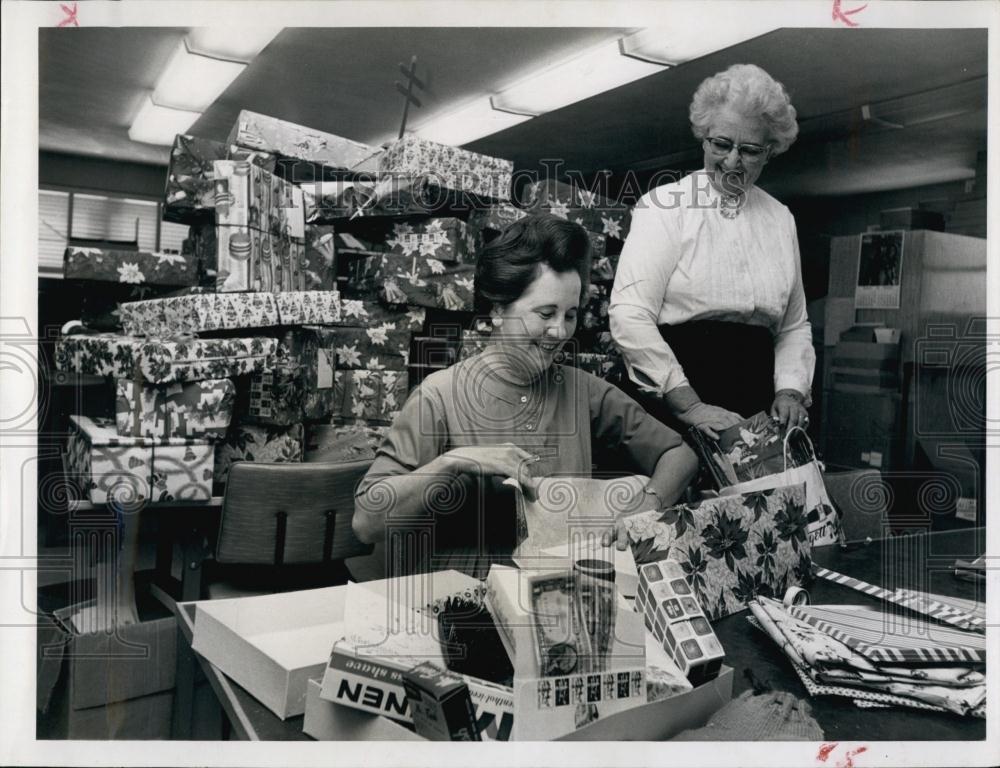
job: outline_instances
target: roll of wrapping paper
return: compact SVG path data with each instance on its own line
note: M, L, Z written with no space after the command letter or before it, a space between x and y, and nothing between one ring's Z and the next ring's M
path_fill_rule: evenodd
M807 590L796 586L787 588L782 603L785 607L796 605L802 606L810 604L810 596Z

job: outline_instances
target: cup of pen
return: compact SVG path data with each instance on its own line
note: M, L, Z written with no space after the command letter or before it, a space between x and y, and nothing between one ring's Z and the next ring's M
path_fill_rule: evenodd
M586 671L594 672L607 669L609 651L613 640L616 609L615 569L612 562L600 559L587 558L575 560L573 571L577 613L580 623L582 636L586 638L588 647L585 660Z

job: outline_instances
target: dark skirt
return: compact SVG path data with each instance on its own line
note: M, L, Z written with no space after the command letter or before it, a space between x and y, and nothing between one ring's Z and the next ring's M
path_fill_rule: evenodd
M769 411L774 397L774 342L769 328L738 323L707 320L674 325L659 325L660 334L670 347L684 371L689 383L703 403L724 408L748 417L760 411ZM682 434L686 433L687 427L679 423L661 399L641 392L629 381L629 393L653 415Z

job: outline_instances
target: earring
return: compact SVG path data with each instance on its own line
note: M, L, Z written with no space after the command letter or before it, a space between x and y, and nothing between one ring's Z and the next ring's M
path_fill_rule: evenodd
M499 316L492 316L492 322L493 326L497 328L501 327L503 323L503 318Z

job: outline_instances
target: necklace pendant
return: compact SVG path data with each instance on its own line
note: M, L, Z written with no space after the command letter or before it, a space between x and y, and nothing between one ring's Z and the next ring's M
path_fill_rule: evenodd
M736 196L724 196L720 198L719 212L725 218L731 220L737 218L741 211L743 203L740 197Z

